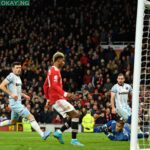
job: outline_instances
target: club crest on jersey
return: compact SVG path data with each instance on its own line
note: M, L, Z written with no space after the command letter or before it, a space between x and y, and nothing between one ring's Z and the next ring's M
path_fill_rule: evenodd
M58 76L56 74L54 77L54 82L58 82Z

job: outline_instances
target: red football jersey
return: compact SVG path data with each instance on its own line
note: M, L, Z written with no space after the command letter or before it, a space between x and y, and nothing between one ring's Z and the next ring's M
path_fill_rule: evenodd
M57 67L53 66L49 69L45 82L44 83L43 90L44 88L44 94L46 98L50 100L50 104L54 104L57 100L64 99L67 94L63 89L62 81L62 77L61 76L60 71Z

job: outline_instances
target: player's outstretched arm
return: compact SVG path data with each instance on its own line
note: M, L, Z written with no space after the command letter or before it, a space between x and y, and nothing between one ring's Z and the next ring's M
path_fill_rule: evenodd
M26 100L30 100L30 96L26 95L25 93L21 93L21 96L25 98Z
M18 98L18 96L14 94L10 91L7 89L7 85L10 83L6 80L3 80L1 84L0 85L0 89L4 92L6 93L14 99L17 100Z
M75 99L75 95L71 93L66 92L66 96L67 98L72 100Z
M48 95L49 91L48 79L48 75L44 83L43 88L44 94L46 99L49 99L49 93Z
M116 114L115 101L115 93L113 92L111 92L111 104L112 110L112 114Z

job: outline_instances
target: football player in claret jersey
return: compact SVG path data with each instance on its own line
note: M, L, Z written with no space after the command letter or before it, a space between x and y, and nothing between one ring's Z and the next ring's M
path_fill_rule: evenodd
M24 93L22 93L22 82L20 78L21 70L21 63L17 62L14 62L12 65L12 72L4 79L0 85L0 89L7 94L8 94L9 98L9 105L11 109L11 120L7 120L2 122L0 122L0 126L4 126L9 125L16 124L20 116L21 116L29 120L32 127L35 131L37 131L44 141L45 140L46 140L49 135L50 135L50 131L46 132L43 132L40 128L34 117L24 105L22 105L22 101L21 99L23 96L26 100L30 100L30 97Z
M131 93L132 95L132 88L129 84L125 83L123 82L125 82L125 78L123 74L121 73L120 73L117 78L117 84L114 85L111 90L111 99L112 113L115 114L117 113L119 116L123 118L125 122L131 123L131 109L129 105L128 104L128 98Z
M84 146L84 145L80 143L77 139L78 126L79 120L79 113L75 110L74 106L70 104L67 100L70 100L74 98L74 95L71 93L66 92L63 90L62 79L60 71L65 64L65 59L64 54L60 52L56 52L53 56L53 65L49 70L43 87L45 96L49 103L49 105L53 105L52 106L64 119L64 124L61 128L61 129L54 132L54 137L58 139L58 140L61 144L65 144L64 143L62 136L62 133L67 129L71 127L72 129L72 137L71 144L80 146ZM68 117L69 115L69 119Z

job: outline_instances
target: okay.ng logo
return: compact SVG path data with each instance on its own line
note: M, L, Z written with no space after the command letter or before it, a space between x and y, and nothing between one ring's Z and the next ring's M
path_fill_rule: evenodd
M0 6L30 6L30 0L0 0Z

